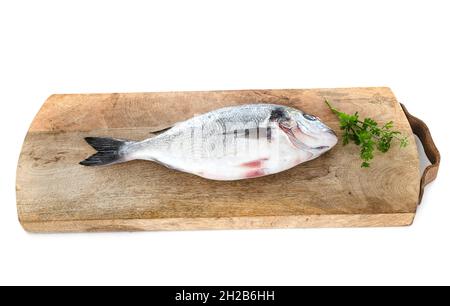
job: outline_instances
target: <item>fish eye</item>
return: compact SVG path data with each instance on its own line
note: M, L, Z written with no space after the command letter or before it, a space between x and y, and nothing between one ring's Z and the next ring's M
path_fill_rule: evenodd
M309 120L310 121L316 121L317 119L318 118L314 116L309 114L304 113L303 115L305 119Z

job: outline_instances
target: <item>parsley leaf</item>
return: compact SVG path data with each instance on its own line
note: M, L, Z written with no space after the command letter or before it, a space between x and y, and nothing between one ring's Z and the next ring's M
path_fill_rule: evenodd
M392 130L394 124L392 120L379 127L377 122L371 118L366 118L360 121L358 111L351 115L337 110L325 99L325 102L333 113L337 115L340 123L340 129L344 131L342 137L343 145L346 145L352 142L361 147L360 152L360 157L362 161L361 166L362 167L366 168L370 166L370 162L374 157L375 148L379 151L383 153L387 152L390 148L393 139L398 139L401 148L408 146L408 138L405 136L401 136L401 132Z

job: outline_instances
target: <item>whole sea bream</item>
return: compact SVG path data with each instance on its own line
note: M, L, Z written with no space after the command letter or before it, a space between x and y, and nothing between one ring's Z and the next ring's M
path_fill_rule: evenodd
M179 123L159 135L142 141L133 141L109 138L87 137L86 141L99 152L79 163L86 166L94 166L109 165L134 160L148 160L162 164L169 168L194 174L208 179L219 180L236 180L259 177L280 172L317 157L329 150L337 143L336 134L316 117L293 108L274 104L248 104L223 108L200 115Z

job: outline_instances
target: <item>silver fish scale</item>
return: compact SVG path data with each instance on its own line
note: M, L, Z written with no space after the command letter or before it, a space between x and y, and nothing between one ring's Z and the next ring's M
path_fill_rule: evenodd
M268 104L256 107L253 105L245 105L238 107L233 107L225 108L205 114L197 116L176 125L170 130L163 134L153 139L152 145L158 147L158 150L164 151L168 154L180 154L189 159L219 159L224 156L235 155L248 152L250 139L260 137L261 141L267 141L267 129L269 126L269 119L271 112L274 108L279 106Z

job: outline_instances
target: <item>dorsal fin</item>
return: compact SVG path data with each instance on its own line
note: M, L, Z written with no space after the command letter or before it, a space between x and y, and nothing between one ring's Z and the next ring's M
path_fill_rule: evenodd
M156 136L168 131L169 130L178 124L178 122L173 124L172 124L168 126L162 126L158 127L154 130L150 131L149 133L154 135Z
M149 132L151 133L149 134L152 134L156 136L157 135L159 135L171 129L174 126L172 126L158 130Z

